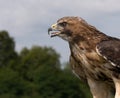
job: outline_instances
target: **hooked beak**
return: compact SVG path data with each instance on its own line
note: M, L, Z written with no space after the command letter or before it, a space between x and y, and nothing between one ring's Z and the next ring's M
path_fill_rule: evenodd
M58 31L57 23L53 24L48 30L48 34L52 37L58 36L61 32L60 31L59 29Z

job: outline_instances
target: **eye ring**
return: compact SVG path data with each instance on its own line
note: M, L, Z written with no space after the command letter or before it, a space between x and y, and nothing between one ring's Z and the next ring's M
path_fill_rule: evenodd
M65 27L67 24L67 22L66 22L59 23L60 26Z

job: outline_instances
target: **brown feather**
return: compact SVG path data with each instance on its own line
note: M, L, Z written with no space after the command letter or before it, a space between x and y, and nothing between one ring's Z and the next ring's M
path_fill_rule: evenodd
M74 72L75 73L76 73L78 77L84 81L88 81L88 83L91 89L93 96L95 96L97 96L93 98L110 98L108 93L110 93L109 89L103 97L102 94L103 93L100 93L99 90L95 90L99 92L95 92L98 93L94 95L93 85L92 87L91 85L95 84L95 86L94 88L96 89L100 89L100 90L105 89L107 89L103 87L103 85L107 85L105 87L115 88L114 83L116 86L116 84L113 78L115 78L119 79L120 71L120 66L119 68L115 66L112 65L112 62L119 65L120 63L120 54L119 56L120 50L120 40L116 42L117 41L110 41L111 39L115 39L113 38L108 36L98 30L93 26L89 25L86 21L81 18L77 17L63 17L57 21L57 25L56 28L53 29L58 30L61 32L58 36L68 41L71 53L70 60L71 65ZM107 50L103 50L107 48L104 46L108 46ZM104 41L108 41L109 39L109 42L104 43ZM97 84L101 85L97 87L96 84ZM63 23L65 23L65 25L60 25ZM114 51L115 52L111 52L111 49ZM117 77L115 76L116 74L117 73ZM110 54L110 53L110 52L114 54ZM110 63L109 60L112 61ZM101 94L102 97L100 97L100 95ZM113 47L115 48L111 48L112 47ZM98 80L99 82L97 82ZM91 84L92 82L93 84ZM117 94L116 96L118 96ZM110 45L107 45L108 44ZM114 55L114 58L113 56ZM117 72L116 71L117 69Z

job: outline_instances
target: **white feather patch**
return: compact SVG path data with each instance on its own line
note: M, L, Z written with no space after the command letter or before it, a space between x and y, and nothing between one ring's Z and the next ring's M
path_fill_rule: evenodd
M96 52L99 53L97 54L101 56L106 60L112 65L116 67L118 65L115 64L111 61L107 59L107 57L101 54L97 46L96 47Z

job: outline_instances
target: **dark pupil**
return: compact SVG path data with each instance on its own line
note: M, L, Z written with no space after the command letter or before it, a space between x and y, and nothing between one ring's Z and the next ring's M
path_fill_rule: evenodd
M59 25L65 27L67 23L65 22L61 23L59 23Z

